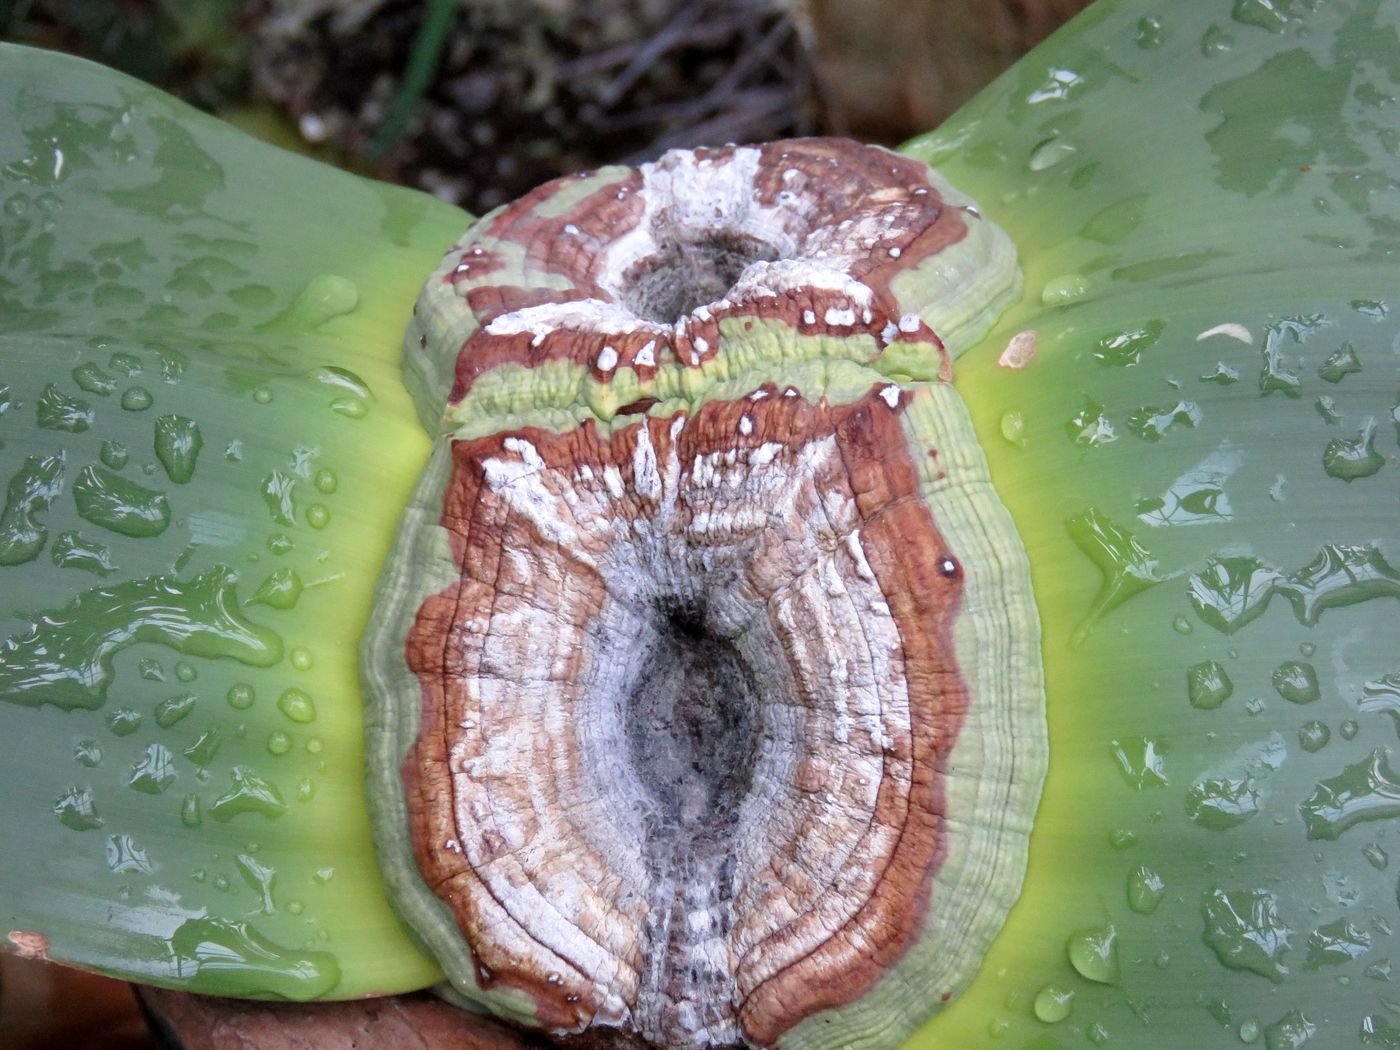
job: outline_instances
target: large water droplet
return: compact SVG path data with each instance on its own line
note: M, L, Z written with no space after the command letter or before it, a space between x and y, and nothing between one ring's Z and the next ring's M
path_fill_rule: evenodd
M138 538L159 536L169 526L171 512L165 495L100 467L89 465L73 484L73 494L80 516L92 523L127 536Z
M1286 661L1275 669L1272 676L1273 687L1280 696L1294 704L1307 704L1315 701L1321 696L1317 675L1313 665L1300 661Z
M1135 737L1111 741L1112 753L1120 771L1128 783L1139 790L1148 787L1162 787L1168 783L1166 771L1163 744L1155 738Z
M92 830L102 826L103 821L97 812L92 791L87 788L74 786L67 789L61 798L57 800L53 808L56 815L62 824L74 830Z
M277 819L285 812L286 806L279 789L275 785L256 774L244 766L235 766L229 771L234 785L232 790L216 799L210 808L211 815L221 822L227 822L242 814L255 813L270 819Z
M49 384L36 401L36 420L39 428L76 434L86 432L94 421L95 415L90 404L84 400L64 394L55 384Z
M1347 375L1357 373L1363 370L1359 357L1351 343L1344 343L1341 347L1328 357L1318 369L1318 375L1327 382L1338 383Z
M282 641L277 635L243 618L233 593L231 570L218 566L185 582L163 575L84 592L62 610L47 612L26 631L0 645L0 699L29 707L47 703L66 709L101 707L113 677L112 658L119 650L138 642L166 645L185 655L209 658L229 657L253 666L268 667L282 658Z
M1288 972L1282 964L1282 956L1289 946L1290 931L1278 916L1276 897L1266 890L1240 890L1227 892L1217 888L1207 893L1202 902L1203 938L1222 964L1232 969L1247 970L1280 982Z
M313 700L308 694L298 688L287 688L279 697L277 705L284 715L294 722L305 724L314 721L316 717L316 712Z
M1166 890L1164 881L1156 872L1145 866L1139 866L1129 873L1127 881L1127 898L1130 909L1138 914L1149 915L1154 913L1164 898Z
M1371 936L1369 932L1346 919L1342 918L1318 927L1309 934L1307 941L1307 960L1310 967L1343 964L1361 956L1371 948Z
M1400 816L1400 787L1388 765L1385 752L1377 748L1366 758L1348 767L1335 777L1319 782L1314 791L1299 807L1309 839L1336 839L1347 829L1358 823Z
M1312 1041L1312 1037L1317 1035L1317 1026L1297 1009L1292 1009L1264 1030L1264 1045L1270 1050L1299 1050Z
M1324 470L1329 476L1349 482L1375 475L1385 463L1385 457L1376 450L1374 443L1376 424L1374 418L1369 418L1354 438L1334 438L1326 445L1322 458Z
M1200 826L1215 830L1223 830L1237 826L1256 814L1260 807L1260 796L1252 777L1235 778L1211 778L1198 781L1189 789L1186 801L1188 815Z
M174 725L193 711L197 699L195 694L188 692L169 697L157 704L154 713L154 719L157 725L162 728L168 728Z
M48 509L61 492L64 461L62 453L42 458L28 457L8 483L4 508L0 513L0 566L11 566L26 563L37 557L46 542L48 528L35 516Z
M1211 660L1193 665L1187 670L1187 688L1189 701L1193 707L1200 709L1215 709L1220 707L1233 692L1233 684L1225 669L1218 661Z
M178 484L188 483L194 475L198 457L203 445L202 433L194 421L179 415L168 415L158 418L155 425L154 444L155 453L171 481Z
M1071 1015L1075 991L1059 984L1049 984L1041 989L1034 1000L1033 1011L1038 1020L1048 1024L1060 1023Z
M176 778L172 756L168 749L160 744L150 744L142 758L135 763L128 778L128 786L135 790L149 794L162 794Z
M1116 929L1111 925L1104 927L1084 929L1073 934L1067 942L1067 952L1071 965L1085 979L1099 983L1114 984L1119 980L1119 964L1116 945L1117 939Z
M188 990L200 993L257 998L276 998L303 1001L319 998L330 992L340 981L339 967L331 954L318 951L300 952L285 948L264 937L246 923L210 918L198 918L186 920L168 940L176 965L178 978Z
M1153 320L1147 322L1141 327L1108 334L1100 338L1092 349L1092 356L1104 365L1123 367L1135 365L1141 360L1141 356L1159 340L1166 328L1165 321Z

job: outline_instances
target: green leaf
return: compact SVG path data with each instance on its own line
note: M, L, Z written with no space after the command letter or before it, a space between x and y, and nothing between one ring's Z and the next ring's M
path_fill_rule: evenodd
M1349 1045L1390 1025L1386 974L1396 953L1396 779L1383 757L1396 749L1394 672L1400 667L1400 531L1396 491L1400 330L1394 313L1400 240L1400 4L1379 1L1227 0L1168 5L1105 0L1036 50L943 128L904 147L936 165L1018 243L1027 291L988 338L955 363L955 382L971 406L999 490L1015 516L1031 557L1044 630L1052 764L1034 834L1026 890L972 988L914 1041L920 1046L1218 1045L1264 1034L1270 1047L1315 1027L1319 1046ZM1118 979L1091 981L1072 965L1076 936L1087 927L1117 931ZM1324 968L1309 964L1309 945L1342 920L1368 931L1367 944ZM1048 985L1074 992L1072 1013L1056 1026L1037 1021L1033 1003ZM997 364L1012 336L1034 329L1040 353L1020 371Z
M50 957L132 978L228 994L298 998L400 991L433 982L438 972L407 939L388 906L370 844L362 788L357 646L385 548L428 446L397 375L402 333L419 283L470 218L430 198L358 179L266 146L135 81L76 59L0 45L0 484L7 486L0 532L0 724L0 910L12 944L47 944Z

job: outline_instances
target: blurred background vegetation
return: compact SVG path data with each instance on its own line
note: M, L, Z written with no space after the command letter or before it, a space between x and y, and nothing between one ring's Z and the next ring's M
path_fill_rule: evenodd
M649 161L668 148L833 133L891 145L933 127L1090 0L0 0L0 39L74 53L125 71L273 142L368 175L416 186L480 214L557 175L607 164ZM146 1050L159 1046L124 984L0 953L0 1045L10 1050Z
M654 158L667 148L813 134L841 134L890 145L935 126L1010 63L1084 5L1088 0L0 0L0 37L77 53L135 75L266 138L363 173L423 188L479 214L556 175L615 162L634 163Z

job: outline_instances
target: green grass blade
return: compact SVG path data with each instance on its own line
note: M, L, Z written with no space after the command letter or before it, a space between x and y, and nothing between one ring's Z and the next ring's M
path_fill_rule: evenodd
M428 446L397 376L401 334L420 281L469 218L430 198L358 179L266 146L131 79L71 58L0 45L0 485L6 486L0 542L0 919L12 945L44 947L52 958L143 980L242 995L353 996L425 985L437 972L406 939L389 909L371 851L362 794L356 649L385 547Z
M1052 756L1025 892L972 989L915 1042L927 1047L1224 1046L1240 1041L1289 1046L1400 1045L1389 979L1395 953L1398 778L1384 756L1395 750L1400 694L1400 542L1395 485L1400 333L1393 310L1400 238L1400 4L1217 0L1194 4L1100 3L1010 71L946 127L905 147L937 165L1019 244L1027 292L988 339L956 362L956 382L971 406L998 485L1029 547L1043 617ZM1035 330L1040 355L1020 371L997 365L1009 340Z

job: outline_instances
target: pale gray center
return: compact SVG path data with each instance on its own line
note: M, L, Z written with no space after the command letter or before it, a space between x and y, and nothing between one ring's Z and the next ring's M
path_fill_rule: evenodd
M735 231L717 231L701 240L664 240L656 253L638 262L624 279L623 303L633 314L647 321L669 324L701 307L722 300L749 265L755 262L776 260L781 254L777 247L765 240Z

